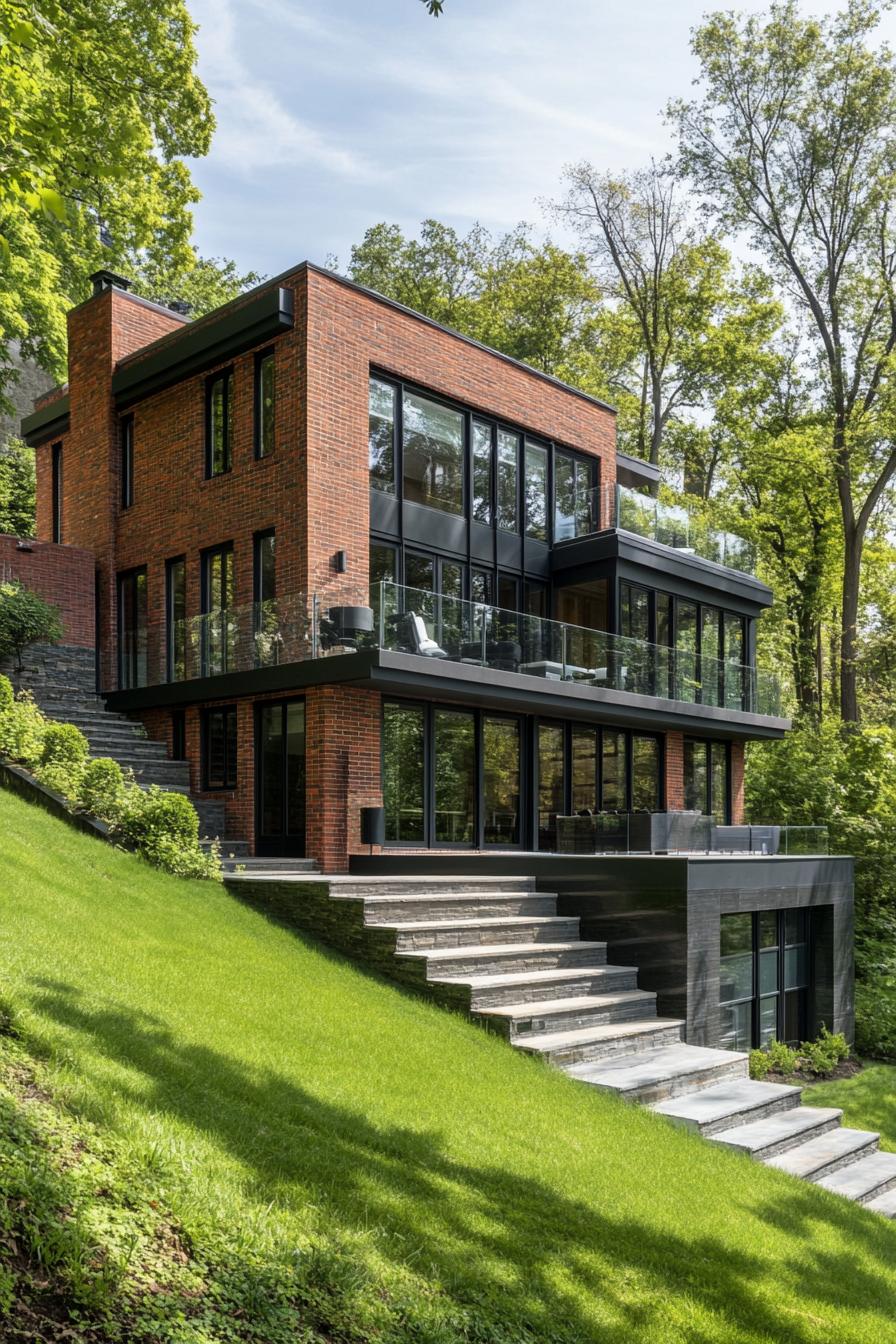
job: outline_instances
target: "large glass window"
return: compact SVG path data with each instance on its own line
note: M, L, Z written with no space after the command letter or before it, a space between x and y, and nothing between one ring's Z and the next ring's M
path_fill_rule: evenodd
M369 478L371 487L389 494L395 494L395 430L397 399L397 388L379 379L371 377L369 383Z
M118 576L118 591L119 686L122 690L145 686L147 682L147 572L144 567Z
M254 435L255 457L261 459L273 452L275 429L275 359L273 349L256 355L255 366Z
M626 736L624 732L604 730L602 734L602 778L601 805L604 811L627 810L627 771Z
M426 843L425 814L425 710L423 706L385 702L383 709L383 789L385 816L385 835L387 843Z
M676 613L675 644L675 699L689 703L698 699L699 684L697 649L697 605L687 602L678 602Z
M282 636L276 599L277 595L276 576L276 534L272 529L255 535L254 540L254 618L255 662L257 666L276 665L279 660Z
M598 579L575 585L566 586L556 590L556 619L569 624L595 630L603 631L607 629L608 621L608 583L606 579Z
M526 532L527 536L542 541L547 541L548 477L548 456L546 448L527 440L525 446L525 486Z
M208 790L234 789L237 785L237 711L235 705L204 710L203 718L203 789Z
M724 704L726 708L740 709L744 707L745 683L745 618L725 612L723 629L724 637Z
M473 470L472 497L472 516L475 521L488 525L493 523L492 444L493 431L491 425L474 419L472 430Z
M232 466L233 429L233 374L231 369L210 378L206 386L206 476L212 477L229 472Z
M403 472L405 500L429 506L449 513L462 514L464 505L463 487L464 433L464 419L462 413L422 396L405 391L403 398Z
M236 631L229 614L234 599L233 558L232 545L228 544L203 553L202 561L203 661L204 675L215 675L228 671L234 663Z
M657 811L661 807L660 754L660 746L657 737L636 735L632 739L632 790L631 805L633 810Z
M475 720L471 713L449 710L435 710L434 715L434 837L436 844L472 844L474 839L476 812L476 773Z
M168 561L166 565L166 633L167 675L169 681L180 681L186 678L187 650L186 588L186 559L182 556Z
M620 606L619 629L621 636L644 641L651 641L650 620L650 591L623 581L620 585Z
M715 608L703 606L701 610L701 703L713 706L718 706L723 703L723 683L721 657L722 629L722 613Z
M518 436L505 430L499 430L497 436L497 525L499 529L511 532L519 532L519 453L520 445Z
M805 1038L808 1030L807 1013L810 982L810 914L805 909L771 910L722 916L720 932L720 1046L741 1051L769 1044L773 1038L794 1044Z
M572 814L599 811L598 790L598 748L599 732L596 728L582 727L574 727L572 731L571 768Z
M592 484L592 464L580 458L557 450L554 461L554 542L586 535L597 529L598 519L594 516Z
M52 542L57 543L62 543L63 519L63 446L60 442L52 445L51 456L52 488Z
M726 824L730 819L731 808L730 791L729 748L727 743L715 740L685 738L683 757L685 807L712 816L720 824Z
M483 840L486 845L519 845L521 836L521 778L520 727L519 720L485 716L482 723L483 781Z
M257 828L260 847L263 851L298 854L304 853L306 810L305 793L306 778L305 727L305 704L301 699L283 702L266 703L258 706L257 729L258 774Z

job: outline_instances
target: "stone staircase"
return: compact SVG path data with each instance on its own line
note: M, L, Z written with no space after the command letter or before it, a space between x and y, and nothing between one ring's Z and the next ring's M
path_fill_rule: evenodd
M124 768L132 770L138 784L145 788L155 785L163 789L191 796L188 762L170 759L165 744L149 740L142 725L124 715L107 709L102 698L96 695L94 654L92 650L67 647L42 647L30 651L23 669L9 672L17 690L29 690L46 717L76 725L88 739L91 757L112 757ZM207 838L223 837L225 828L224 806L221 802L191 798L200 820L200 835ZM234 842L221 839L222 851Z
M608 964L606 944L580 940L578 919L556 915L556 896L536 890L533 879L291 878L272 872L237 873L225 879L235 892L268 906L389 975L465 1012L517 1048L541 1059L583 1084L641 1104L709 1140L858 1202L887 1217L896 1218L896 1153L879 1152L877 1134L841 1128L841 1110L801 1106L801 1088L749 1079L747 1054L687 1045L683 1021L658 1017L655 994L638 988L638 968Z

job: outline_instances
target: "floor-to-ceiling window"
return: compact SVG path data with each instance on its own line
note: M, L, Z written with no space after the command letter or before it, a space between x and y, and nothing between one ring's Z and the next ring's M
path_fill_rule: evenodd
M147 685L147 659L147 570L141 567L118 576L118 633L119 655L119 685L121 689L130 689Z
M426 822L426 733L427 707L421 704L408 704L385 701L383 707L383 790L385 817L385 837L387 843L423 845L427 843Z
M462 514L464 509L464 423L462 413L426 397L405 391L403 398L403 480L404 498L410 502L427 505L448 513Z
M724 1048L743 1051L768 1045L773 1038L795 1044L808 1033L808 1005L810 985L811 914L806 909L760 911L723 915L720 922L720 1045Z
M482 722L483 838L484 845L517 846L521 841L521 758L520 723L518 719L484 714Z
M230 613L234 599L233 546L229 543L203 552L202 559L202 658L204 675L217 675L233 668L236 646L236 629Z
M730 748L728 743L716 740L685 738L683 753L684 796L686 809L695 810L712 817L720 824L727 824L731 818Z
M477 763L476 756L476 725L474 715L470 712L436 708L433 714L434 810L434 841L436 845L470 845L474 843L476 827Z
M259 853L303 854L305 846L306 814L306 767L305 702L299 698L287 701L260 703L256 709L256 842Z
M186 615L186 560L183 555L168 560L166 564L166 648L167 676L169 681L179 681L185 679L187 672L188 630Z

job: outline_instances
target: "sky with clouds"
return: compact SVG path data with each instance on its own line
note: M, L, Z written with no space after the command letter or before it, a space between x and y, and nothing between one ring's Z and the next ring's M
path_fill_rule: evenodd
M345 263L351 246L371 224L387 219L412 233L424 217L436 217L464 231L477 221L498 233L525 219L548 231L543 201L560 194L563 165L585 158L607 170L636 167L671 147L661 110L671 97L687 95L695 70L689 47L689 32L710 5L706 0L466 0L445 0L445 15L432 20L419 0L187 0L198 30L199 70L214 100L218 127L209 157L192 165L203 199L196 211L196 240L203 255L234 257L240 267L273 274L304 258L323 263L331 253ZM833 4L804 0L803 10L822 13ZM741 0L738 9L761 12L765 4ZM896 16L886 18L887 36L896 39Z

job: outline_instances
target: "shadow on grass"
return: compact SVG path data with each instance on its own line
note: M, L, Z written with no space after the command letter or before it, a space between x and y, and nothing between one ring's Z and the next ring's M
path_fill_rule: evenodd
M31 1004L37 1012L89 1039L95 1049L139 1072L144 1080L128 1099L151 1113L170 1113L211 1136L249 1172L249 1191L265 1208L279 1198L323 1206L323 1221L363 1233L375 1228L389 1237L380 1250L419 1274L434 1276L454 1299L468 1306L482 1305L486 1319L531 1329L537 1338L622 1344L661 1327L668 1303L690 1301L715 1314L718 1325L703 1331L692 1321L686 1333L690 1344L701 1344L719 1337L799 1341L819 1339L819 1311L826 1305L874 1313L871 1339L896 1340L892 1231L844 1202L829 1200L823 1209L816 1194L796 1183L773 1204L743 1208L753 1238L764 1221L796 1237L800 1263L776 1265L744 1248L728 1248L711 1237L689 1238L673 1230L600 1212L602 1171L596 1159L592 1204L568 1198L544 1183L501 1167L471 1165L450 1157L438 1135L400 1126L378 1127L357 1111L319 1098L272 1070L250 1070L208 1047L180 1042L166 1027L121 1005L99 1010L83 1003L77 990L57 982L38 984ZM849 1257L830 1255L813 1246L812 1233L820 1217L833 1226L853 1250ZM774 1276L785 1310L756 1296L756 1285ZM619 1324L595 1328L587 1299ZM798 1296L785 1300L791 1274L798 1283Z

